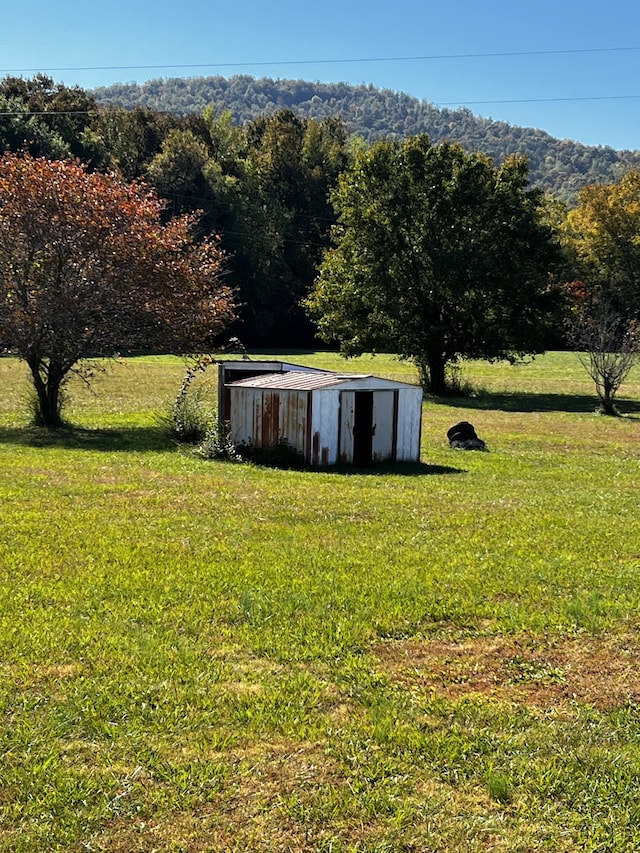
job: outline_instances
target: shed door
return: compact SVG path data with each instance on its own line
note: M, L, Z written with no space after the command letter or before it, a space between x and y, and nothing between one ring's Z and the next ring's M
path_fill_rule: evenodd
M353 391L341 391L340 396L339 419L339 437L338 458L340 463L345 464L351 464L354 460L354 437L353 428L354 424L355 394Z
M373 399L375 395L370 391L356 391L355 396L353 427L353 439L354 443L353 458L354 465L365 466L370 465L373 459L373 445L374 423L373 415L374 409Z
M367 466L375 462L394 458L395 414L395 396L393 391L345 391L341 393L340 418L340 461L344 463L352 463L358 466Z
M372 395L372 462L390 460L394 458L394 426L395 418L394 391L374 391Z

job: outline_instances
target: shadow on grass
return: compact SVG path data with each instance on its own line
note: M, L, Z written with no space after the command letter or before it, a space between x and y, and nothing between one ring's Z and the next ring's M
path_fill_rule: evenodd
M311 472L342 476L369 476L373 475L380 476L398 476L413 477L429 475L442 475L463 474L467 472L463 469L442 465L432 465L422 462L400 463L379 464L368 467L361 467L342 465L323 468L317 467L304 469Z
M25 426L21 427L0 427L0 444L47 448L54 447L78 450L94 450L106 452L140 452L153 451L160 452L180 447L166 430L159 427L141 427L102 429L87 429L76 427L68 427L53 431L42 428ZM413 477L427 475L445 475L466 473L464 469L440 465L432 465L422 462L380 464L369 467L337 466L326 468L312 468L304 467L296 470L342 476L387 475ZM287 470L276 465L260 466L277 470Z
M539 412L595 413L599 402L594 395L539 393L518 392L510 393L493 393L483 392L473 396L455 397L428 398L430 402L450 407L480 410L493 410L528 413ZM627 399L618 399L617 404L621 416L640 416L640 401Z
M124 428L90 429L75 427L67 427L57 430L48 430L43 428L26 426L12 428L0 427L0 443L18 445L28 447L56 447L65 449L94 450L108 452L132 452L165 451L176 446L167 430L157 427L130 427Z

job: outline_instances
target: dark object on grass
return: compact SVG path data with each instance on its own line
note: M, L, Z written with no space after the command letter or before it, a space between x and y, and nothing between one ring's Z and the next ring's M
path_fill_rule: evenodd
M474 427L469 422L463 421L451 427L447 432L447 436L450 446L455 449L476 450L486 450L486 443L478 437Z

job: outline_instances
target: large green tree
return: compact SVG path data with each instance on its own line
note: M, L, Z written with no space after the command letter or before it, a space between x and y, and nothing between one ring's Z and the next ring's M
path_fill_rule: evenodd
M144 176L153 158L161 151L164 140L171 131L182 126L185 122L179 117L140 108L130 110L112 107L108 107L100 110L95 123L96 132L102 141L107 155L107 161L113 168L117 168L126 180L133 180Z
M523 158L509 158L499 169L484 155L467 153L454 144L433 145L425 135L410 138L403 143L383 142L357 153L353 166L342 174L332 200L338 215L333 248L326 252L308 307L325 340L338 340L345 355L388 350L415 361L423 383L434 395L447 391L446 367L464 358L512 359L541 351L552 319L555 296L548 282L558 254L554 233L541 214L542 194L528 187L528 168Z
M258 119L247 127L240 215L245 227L245 273L240 285L247 301L246 322L249 338L257 342L284 341L297 345L312 341L314 331L300 304L312 286L324 248L329 244L329 232L333 214L328 201L328 193L346 162L346 133L342 124L333 120L321 122L300 119L287 109L266 118Z

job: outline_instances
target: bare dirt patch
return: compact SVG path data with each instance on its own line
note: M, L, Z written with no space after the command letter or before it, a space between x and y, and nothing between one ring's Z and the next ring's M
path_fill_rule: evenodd
M576 637L552 639L541 637L478 637L458 641L432 640L391 642L377 645L375 651L384 669L396 682L414 690L425 691L455 700L470 695L489 695L495 698L543 708L566 705L571 702L579 702L604 710L640 701L640 671L637 666L640 655L640 639L636 637L601 638L581 635Z

